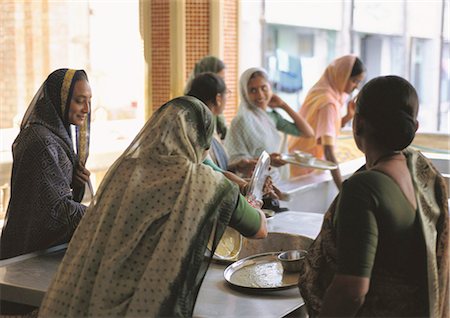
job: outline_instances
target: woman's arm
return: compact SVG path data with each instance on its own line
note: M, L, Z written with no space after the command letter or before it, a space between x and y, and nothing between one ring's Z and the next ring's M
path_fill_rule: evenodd
M349 101L347 105L347 114L341 118L341 128L345 126L349 121L353 119L355 112L356 105L355 103L355 99L353 99Z
M336 158L334 148L336 148L332 145L324 145L324 153L325 159L338 165L338 162ZM330 170L331 173L334 181L338 189L341 190L342 186L342 177L340 172L339 167L336 169Z
M251 176L258 160L259 159L240 159L236 161L228 164L228 170L232 172L236 172L240 173L245 176Z
M236 230L246 237L255 239L264 238L267 236L267 223L266 218L264 214L261 210L254 208L248 203L244 196L239 195L236 207L231 218L229 225Z
M351 317L355 315L364 302L367 293L369 288L370 280L369 278L350 275L336 274L326 292L322 309L319 316L322 317Z
M268 233L267 226L267 222L265 214L260 210L258 209L256 209L260 216L260 225L258 231L252 236L249 238L258 239L262 239L267 237Z
M314 131L312 128L304 118L297 113L277 95L273 94L271 99L269 102L269 107L274 108L280 108L284 110L293 120L297 128L302 134L302 136L307 137L313 137L314 135Z

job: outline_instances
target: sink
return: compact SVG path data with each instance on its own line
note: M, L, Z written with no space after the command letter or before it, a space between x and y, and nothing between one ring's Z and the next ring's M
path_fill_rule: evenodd
M260 239L258 240L243 238L242 247L237 257L239 259L241 259L251 255L259 254L269 252L277 252L290 250L295 249L307 249L311 245L313 241L311 238L301 235L285 233L272 232L264 239Z

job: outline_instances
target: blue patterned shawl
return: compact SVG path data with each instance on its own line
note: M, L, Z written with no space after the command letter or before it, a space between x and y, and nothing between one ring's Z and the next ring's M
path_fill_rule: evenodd
M63 243L68 242L85 211L86 207L80 203L85 187L75 189L71 186L74 169L78 163L79 157L74 150L68 116L69 107L74 84L79 78L79 72L84 73L84 78L88 78L83 71L78 71L66 69L59 69L50 74L36 94L27 111L22 122L20 132L12 145L13 157L13 164L11 182L11 196L7 211L5 224L2 233L0 244L0 258L3 259L46 248ZM89 122L89 116L82 128L76 130L76 138L79 153L84 163L87 158Z

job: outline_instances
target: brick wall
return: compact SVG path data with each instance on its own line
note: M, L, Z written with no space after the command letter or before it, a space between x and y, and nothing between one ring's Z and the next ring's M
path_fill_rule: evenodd
M238 1L223 1L224 19L223 23L224 31L223 39L224 43L224 53L223 60L226 66L226 73L225 81L228 88L233 92L227 98L227 103L224 112L228 124L235 115L237 110L238 66L238 39L237 35L238 25L237 21L238 17ZM186 71L185 78L187 79L191 72L196 62L206 55L210 55L209 48L209 27L210 23L209 8L209 0L192 0L186 2Z
M170 96L170 36L170 1L151 1L151 42L151 74L149 74L152 78L152 100L153 110L157 109L166 102L167 102Z
M66 67L69 55L69 31L67 26L68 16L68 3L56 2L50 3L46 0L38 1L0 1L0 68L1 72L0 83L0 108L1 112L0 123L0 128L10 128L19 124L22 116L37 90L50 72L59 67Z
M188 1L186 4L186 62L185 79L187 79L192 71L196 62L205 56L209 55L209 0L197 0L195 1Z

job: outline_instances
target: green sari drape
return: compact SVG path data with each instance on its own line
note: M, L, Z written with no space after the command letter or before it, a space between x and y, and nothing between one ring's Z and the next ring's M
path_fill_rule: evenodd
M202 163L205 151L209 147L214 127L212 115L203 103L192 97L181 97L168 102L156 112L124 153L109 170L75 234L42 304L40 312L41 317L67 316L76 317L107 317L128 316L132 317L191 316L199 289L209 263L209 258L205 257L209 236L214 235L214 249L226 227L235 208L239 192L238 188L218 173Z

